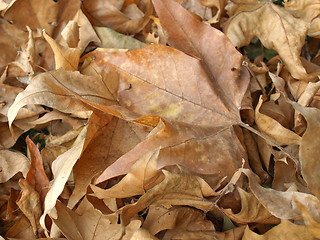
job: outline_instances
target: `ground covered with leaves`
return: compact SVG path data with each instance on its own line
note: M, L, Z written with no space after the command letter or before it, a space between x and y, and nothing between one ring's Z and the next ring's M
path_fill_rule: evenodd
M243 0L85 0L0 0L0 193L0 235L6 239L72 239L76 240L129 239L294 239L320 239L320 80L320 55L319 51L320 23L320 0L269 1Z

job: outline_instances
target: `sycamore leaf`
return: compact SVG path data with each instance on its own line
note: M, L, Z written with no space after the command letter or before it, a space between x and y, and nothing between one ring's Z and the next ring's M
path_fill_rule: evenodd
M316 238L320 238L320 223L314 219L313 218L310 214L308 210L304 205L304 204L298 201L295 201L295 202L300 209L305 223L306 227L311 234Z
M73 71L77 70L81 53L81 49L77 47L76 48L66 47L59 44L53 39L44 32L43 31L43 35L45 39L46 39L53 51L55 56L55 61L56 69L62 68L66 70L73 70Z
M279 223L279 219L276 218L269 213L252 193L249 193L240 188L237 188L238 191L241 198L241 211L238 213L233 213L231 209L223 209L223 211L229 218L235 222L244 224L253 222L258 223L271 224L275 224Z
M153 12L153 8L151 0L143 0L136 4L131 4L126 7L122 13L123 1L107 1L103 2L96 0L86 1L82 2L82 7L85 13L92 24L99 27L105 26L113 29L121 33L130 35L135 34L141 31L149 21L149 17Z
M168 41L170 45L184 52L195 56L201 59L201 63L211 82L215 92L219 96L222 106L218 109L227 109L231 115L239 116L239 109L241 105L242 99L248 87L249 81L248 72L245 70L240 71L242 60L242 56L233 46L228 37L218 30L200 21L190 13L173 0L153 0L154 4L162 26L167 33L168 37Z
M293 77L302 80L313 80L317 75L308 75L299 58L301 49L304 43L307 31L308 31L308 24L305 20L293 17L286 9L274 4L269 1L264 1L260 2L256 0L250 0L245 4L235 1L228 9L228 13L230 17L223 28L225 33L236 47L248 46L253 37L258 37L264 46L267 48L276 50L287 66L290 72Z
M57 22L57 17L59 9L59 4L53 1L49 1L43 0L39 2L38 0L24 0L20 1L16 1L5 13L4 18L14 23L14 25L18 27L23 30L25 30L25 26L29 26L32 30L36 30L37 28L44 29L51 35L54 29L54 24L51 23ZM24 14L17 14L17 12L22 13Z
M176 206L168 209L162 206L150 205L147 217L142 227L146 229L151 233L155 235L161 231L169 229L172 229L168 235L169 230L166 232L166 236L169 240L169 234L172 236L184 231L214 231L215 229L213 224L205 219L205 215L199 210L183 206Z
M162 205L166 207L176 205L187 205L205 211L209 210L213 206L211 202L204 199L202 193L199 181L196 176L189 175L185 173L178 174L174 174L164 170L163 171L165 178L162 182L146 192L135 204L126 205L122 210L121 218L124 225L127 225L132 217L140 211L146 208L152 204Z
M320 155L320 150L318 146L319 139L317 134L320 134L320 110L316 108L304 107L296 103L292 102L294 108L298 111L304 116L307 121L307 129L303 135L301 140L299 156L300 158L302 175L312 193L320 199L320 187L317 183L320 178L318 159L319 153Z
M85 135L88 128L84 128L76 140L73 145L69 150L62 154L56 159L52 165L52 170L54 178L45 199L44 212L40 219L40 223L43 228L46 229L45 222L45 218L48 213L50 213L56 204L57 199L62 192L65 184L67 181L74 165L82 152L85 141Z
M117 223L118 218L117 214L107 215L103 215L99 210L95 209L89 201L85 197L75 212L66 207L65 205L58 201L56 205L56 214L50 216L52 219L59 228L64 235L69 239L89 240L108 239L120 239L121 235L121 225Z
M242 239L245 240L270 240L274 239L285 240L289 239L298 240L303 239L307 240L311 240L315 239L313 237L306 227L306 226L294 224L287 220L282 220L280 224L274 227L263 235L260 235L250 230L248 226L246 228Z
M16 152L11 151L6 149L1 149L0 152L0 170L1 168L0 177L0 183L3 183L7 181L17 173L21 171L25 177L28 171L30 166L30 162L28 160L22 153Z
M133 165L129 173L117 184L109 189L103 190L101 188L91 185L91 188L94 192L97 197L104 199L113 197L118 198L122 198L129 197L137 195L141 195L151 188L155 185L154 181L158 180L157 182L161 181L161 173L157 169L157 159L159 154L160 148L146 154Z
M96 133L93 140L91 141L74 167L74 171L75 187L68 203L68 207L73 207L83 196L86 192L88 186L93 178L104 170L107 166L111 165L114 161L133 148L142 140L144 139L149 132L148 127L144 127L113 117L109 115L106 116L93 113L90 118L89 126L96 125ZM100 148L103 144L104 148Z
M39 194L41 203L43 204L44 202L45 197L48 191L49 185L49 181L44 171L42 158L38 148L37 147L29 137L27 137L26 140L31 159L31 165L29 170L26 176L26 180L32 188L33 187Z
M110 175L113 168L122 169L124 175L128 171L133 162L145 153L159 146L163 147L159 156L159 167L170 165L179 164L195 172L206 174L218 174L215 166L219 166L220 177L216 176L216 180L225 176L231 176L236 169L241 166L241 159L245 157L242 146L237 143L236 135L231 125L241 123L238 107L228 108L230 101L228 93L221 92L214 87L200 64L199 60L170 47L159 45L153 45L125 53L112 54L97 50L92 52L98 65L108 67L110 71L117 71L121 77L118 92L119 104L140 115L156 115L164 118L157 122L157 126L145 141L141 142L136 148L120 158L115 164L110 166L98 180L98 183L116 175ZM239 78L240 83L246 82L247 78ZM226 81L224 87L232 88ZM232 99L237 94L230 94ZM190 66L185 69L185 65Z
M294 201L294 199L298 201L303 202L312 215L314 219L320 220L320 203L318 199L313 195L299 192L292 191L288 191L284 192L275 190L274 189L264 188L259 184L259 180L258 176L254 174L251 170L247 169L239 169L239 171L243 173L248 177L249 181L249 186L252 192L255 196L266 209L274 216L281 219L293 219L301 217L301 213Z
M100 78L82 75L78 72L74 72L66 71L62 69L58 69L58 70L40 74L35 77L24 91L18 95L8 112L9 125L11 125L13 121L16 117L19 111L23 106L33 104L39 104L54 108L62 112L69 113L74 113L91 110L88 106L77 99L74 98L74 92L88 100L93 102L100 103L107 105L114 103L114 98L108 89L108 86L104 84Z
M104 27L95 27L95 30L100 38L102 43L100 47L103 48L114 48L123 49L134 50L145 46L148 45L142 42L141 42L134 38L119 33L109 28Z
M263 103L263 100L261 95L255 111L255 121L259 130L265 135L270 137L276 141L279 145L287 145L294 144L299 145L301 140L301 137L283 126L277 121L269 116L264 114L260 112L260 109Z

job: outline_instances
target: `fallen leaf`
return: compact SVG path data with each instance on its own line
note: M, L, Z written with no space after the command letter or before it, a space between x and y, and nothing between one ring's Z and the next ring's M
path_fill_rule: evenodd
M134 38L119 33L109 28L103 27L95 27L95 30L100 38L102 43L100 47L103 48L113 48L124 49L133 50L138 49L147 45L146 43L141 42Z
M37 147L29 137L27 137L26 140L31 159L31 165L25 179L31 187L33 187L36 192L38 192L40 199L41 204L43 204L44 200L49 188L49 181L44 171L43 165L43 161L38 148Z
M320 110L315 108L308 107L304 107L296 103L292 102L293 107L303 115L307 121L307 129L303 135L301 140L299 156L301 164L301 172L303 177L312 193L319 198L320 196L320 189L316 179L320 179L319 171L317 170L318 166L317 161L319 154L320 149L318 148L318 144L317 137L320 130L319 126L320 116Z
M104 215L99 211L93 207L89 201L85 197L75 212L66 207L65 205L58 201L56 207L57 212L55 215L57 216L50 216L53 220L59 227L65 236L72 239L90 239L94 240L101 239L120 239L122 235L121 229L121 225L117 223L118 219L118 214L114 214ZM139 220L132 221L127 227L126 232L128 233L132 232L132 234L139 229L141 224Z
M155 204L165 206L182 205L186 205L200 209L204 211L208 211L213 206L212 202L204 199L203 197L198 179L194 176L188 175L184 173L178 174L174 174L163 170L165 178L162 182L146 192L137 202L133 204L127 205L123 208L121 216L122 222L125 226L129 224L130 220L135 214L144 209L152 204Z
M199 60L172 48L160 45L154 45L126 53L110 54L99 51L94 51L95 61L100 65L108 66L110 70L118 71L120 75L120 83L118 92L119 104L134 112L144 115L156 115L165 118L158 122L158 127L154 129L147 139L126 155L116 161L117 166L110 166L125 171L143 154L161 145L162 147L159 157L159 167L170 165L179 164L195 172L212 175L213 165L225 164L225 167L219 167L223 172L218 179L232 174L241 165L241 158L245 158L242 147L234 141L230 141L226 139L235 139L235 134L230 125L241 123L238 110L225 108L224 100L228 99L227 93L220 93L214 88L200 64ZM112 176L108 175L112 169L108 169L97 181L103 181ZM231 159L238 159L235 163ZM184 68L187 63L189 68Z
M118 183L114 186L108 189L104 190L95 186L91 185L91 188L97 197L101 199L112 198L112 197L119 198L124 198L133 196L138 195L143 195L144 193L155 185L156 185L155 180L158 182L162 180L160 172L157 169L157 159L159 154L160 148L157 149L146 154L133 165L129 173L125 175L123 179Z
M233 213L231 209L223 209L223 211L229 218L235 222L243 224L254 223L274 224L278 224L279 223L279 219L273 216L259 201L252 193L249 193L240 188L237 188L238 191L240 195L241 201L241 211L238 213Z
M41 228L39 221L40 218L42 213L42 205L39 194L28 182L28 181L24 179L20 179L19 184L22 190L22 192L17 201L17 204L26 217L27 217L31 224L34 235L34 236L38 236L39 232Z
M53 32L55 26L51 23L57 22L57 17L59 9L59 3L52 1L47 1L45 0L40 2L35 0L24 0L20 1L15 1L13 5L8 9L4 15L4 18L9 21L13 22L14 25L23 30L25 30L25 26L29 26L32 30L36 30L37 28L44 29L51 35ZM18 12L22 13L24 14L15 14ZM27 18L24 16L29 16Z
M309 24L302 19L296 18L288 11L286 9L267 1L259 2L255 0L250 0L245 4L235 1L234 4L227 6L228 10L228 14L230 17L223 27L225 33L236 47L248 46L253 37L257 36L266 48L273 49L278 52L280 56L285 63L293 77L297 79L309 81L310 80L315 79L316 75L308 75L299 57L308 30Z
M280 224L274 227L263 235L260 235L250 230L248 226L246 228L242 239L245 240L265 240L278 239L282 240L289 239L298 240L303 239L310 240L314 239L310 232L309 232L305 226L294 224L287 220L282 220Z
M140 1L137 5L135 4L128 5L123 12L121 10L123 1L117 2L104 2L102 3L97 0L92 1L87 1L83 2L82 8L93 26L102 27L108 27L113 29L121 33L130 35L135 34L141 31L149 21L149 17L153 12L153 7L150 0L146 0ZM138 15L135 14L138 12Z
M0 152L0 170L1 168L0 175L0 182L3 183L7 181L17 173L21 171L25 177L30 167L30 163L28 159L23 154L5 149L1 149Z
M263 100L261 95L255 111L255 121L260 132L271 138L277 143L280 145L287 145L294 144L299 145L301 140L301 137L292 131L284 127L278 122L274 119L260 112L260 109L263 103Z
M44 32L43 31L43 35L46 40L50 45L54 53L55 59L55 63L56 69L62 68L66 70L73 70L73 71L77 70L80 58L81 53L81 49L77 47L75 48L66 47L59 44L53 39Z

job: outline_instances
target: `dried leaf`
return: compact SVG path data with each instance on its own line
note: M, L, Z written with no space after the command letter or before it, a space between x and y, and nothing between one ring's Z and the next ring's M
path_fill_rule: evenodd
M160 172L157 169L157 159L159 154L160 148L146 154L133 165L130 171L119 183L112 187L106 190L102 190L102 189L95 186L91 185L91 188L94 192L97 197L103 199L115 197L116 198L124 198L133 196L138 195L143 195L144 193L155 185L154 181L160 182L162 180Z
M129 36L124 35L117 32L109 28L101 27L95 27L95 30L100 38L102 43L100 47L103 48L113 48L124 49L133 50L138 49L147 45L148 44L146 44L135 39Z
M260 235L250 230L249 227L246 228L242 239L245 240L266 240L277 239L284 240L289 239L298 240L303 239L310 240L314 239L311 234L307 229L305 226L294 224L287 220L282 220L280 224L274 227L263 235Z
M231 209L224 209L223 211L229 218L235 222L243 224L252 223L252 222L256 223L271 224L275 224L279 223L279 219L275 218L259 201L252 193L249 193L240 188L237 188L241 198L241 211L238 213L233 213Z
M43 161L38 148L37 147L29 137L27 137L26 140L31 159L31 165L26 177L26 180L31 187L33 187L36 192L38 192L40 199L41 204L43 204L44 200L49 188L49 181L44 171L43 165Z
M254 36L258 37L262 43L266 48L273 49L277 51L289 70L292 76L297 79L304 80L310 80L315 79L316 75L308 75L299 57L301 49L303 45L309 25L302 19L296 18L288 11L286 9L267 1L260 2L255 0L251 0L244 4L236 2L228 8L229 19L223 27L224 31L235 46L240 47L248 45Z
M154 114L168 120L161 120L158 125L146 140L116 162L117 166L112 167L123 170L123 174L127 173L129 167L143 154L161 145L162 147L159 157L159 168L168 165L180 164L193 171L205 174L216 174L214 165L218 164L223 172L218 179L232 174L241 165L241 158L245 158L242 147L234 141L230 141L226 139L235 139L235 134L230 125L239 123L239 111L234 108L228 110L223 101L229 96L216 91L203 70L198 60L172 48L160 45L154 45L125 53L109 54L94 50L95 61L100 65L108 66L110 70L118 71L120 75L120 83L118 93L120 105L124 106L134 112L144 115ZM109 175L113 170L108 168L98 181L103 181L116 175ZM190 68L185 68L186 63ZM239 159L235 162L231 159ZM225 167L220 166L225 163ZM174 151L174 157L171 156Z
M278 122L274 119L260 112L260 109L263 103L263 100L261 95L255 111L255 121L258 127L258 128L262 133L271 138L277 143L280 145L286 145L295 144L299 145L301 140L301 137L295 133L284 127Z
M152 204L167 206L180 205L186 205L194 207L201 210L205 211L209 210L213 206L212 202L205 200L203 197L198 179L194 176L188 175L184 173L180 174L173 174L167 171L163 170L165 178L162 182L151 189L144 194L135 204L127 205L122 209L122 213L121 218L124 225L127 225L135 214L144 209Z
M320 189L317 183L320 177L318 169L319 165L318 164L318 157L320 153L320 150L318 146L318 135L320 130L319 126L320 116L320 110L315 108L310 108L304 107L296 103L292 102L294 108L298 111L304 116L307 121L307 131L303 134L300 146L300 151L299 155L301 164L301 172L303 177L312 193L319 198L320 196Z
M39 194L33 187L29 185L28 181L24 179L20 179L19 184L22 190L22 192L21 196L17 199L17 204L24 214L28 219L30 221L33 231L34 235L37 236L39 231L41 228L39 221L40 218L42 213L42 205Z
M0 183L3 183L7 181L17 173L21 171L25 177L30 167L30 163L29 161L22 153L16 152L11 151L6 149L1 149L0 152L0 170L1 168L0 175Z
M73 70L73 71L77 70L81 53L81 49L77 47L75 48L66 47L59 44L53 39L44 32L43 33L44 37L50 45L54 53L56 69L62 68L66 70Z

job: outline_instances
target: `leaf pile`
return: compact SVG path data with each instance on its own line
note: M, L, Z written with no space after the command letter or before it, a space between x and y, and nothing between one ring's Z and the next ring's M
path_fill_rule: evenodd
M295 0L280 2L248 0L244 1L206 0L124 0L118 1L84 0L35 1L14 0L0 2L0 44L2 52L0 59L0 124L1 236L7 239L223 239L320 239L320 178L319 151L320 137L319 67L320 5L317 0ZM276 57L264 56L270 49L276 53Z

